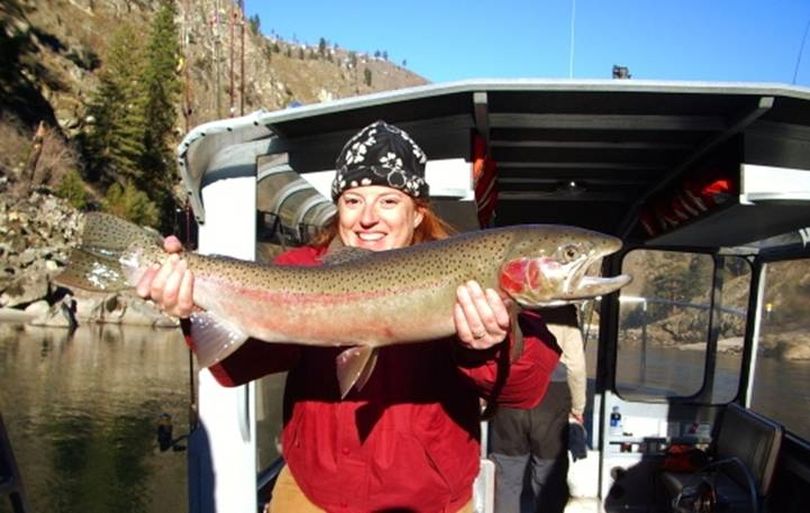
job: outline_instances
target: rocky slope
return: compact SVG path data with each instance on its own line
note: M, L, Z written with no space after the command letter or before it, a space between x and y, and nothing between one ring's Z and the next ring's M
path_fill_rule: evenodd
M67 246L77 237L79 213L51 193L68 171L82 166L72 143L88 122L85 108L98 80L111 34L123 23L132 23L147 38L151 18L161 0L4 0L0 5L0 206L0 305L4 317L51 325L67 325L61 306L65 292L52 284L52 277L67 260ZM183 46L177 68L182 77L184 93L177 106L176 139L194 126L215 119L263 108L269 110L427 83L422 78L392 63L325 42L294 42L265 37L251 30L234 2L223 0L178 0L176 21ZM79 320L173 324L144 302L124 296L97 296L77 294ZM41 151L36 166L30 165L36 129L41 126ZM272 20L260 20L263 26L272 28Z
M18 321L40 326L68 327L71 302L75 301L74 316L79 323L94 322L121 323L157 326L176 326L176 320L166 317L151 304L128 293L119 294L115 293L105 294L70 291L55 284L53 278L66 264L70 246L78 240L81 226L80 214L63 200L54 196L46 189L33 191L27 199L13 200L14 196L2 191L8 180L0 179L0 279L0 320Z
M276 110L294 102L305 104L372 92L423 84L427 81L397 64L365 54L363 50L342 49L329 42L291 42L254 33L234 3L223 0L181 0L176 2L177 10L176 20L182 43L182 55L178 56L178 68L185 82L183 105L178 105L178 135L203 122L261 108ZM161 0L4 0L0 12L0 39L7 48L5 76L0 75L5 91L15 93L0 101L4 116L0 124L15 116L29 132L42 119L49 125L55 124L71 137L84 123L84 106L95 85L98 71L103 65L110 34L122 23L132 23L147 37L150 20ZM261 20L261 26L272 27L272 20Z
M83 167L74 141L93 121L86 108L97 86L112 34L123 24L131 24L148 39L151 19L162 0L3 0L0 9L0 174L13 181L55 187L68 172ZM295 104L310 104L349 96L424 84L427 80L392 62L340 47L329 41L291 42L254 33L233 2L222 0L178 0L175 21L182 44L176 63L183 91L176 106L175 143L190 129L205 122L261 109L276 110ZM34 136L38 129L43 139L41 156L33 167ZM261 22L270 28L272 19Z

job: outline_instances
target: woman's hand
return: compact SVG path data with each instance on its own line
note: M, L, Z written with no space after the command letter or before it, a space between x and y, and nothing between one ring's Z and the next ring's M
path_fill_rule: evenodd
M183 318L189 316L194 308L192 296L193 288L193 274L187 268L187 262L177 254L182 250L182 244L174 235L164 238L164 250L171 254L162 265L156 264L149 268L136 286L137 293L140 297L153 300L163 310L168 314Z
M493 289L482 290L481 286L475 281L469 281L457 289L457 299L454 309L454 321L458 337L463 344L475 349L487 349L501 342L506 338L510 327L510 318L506 301Z

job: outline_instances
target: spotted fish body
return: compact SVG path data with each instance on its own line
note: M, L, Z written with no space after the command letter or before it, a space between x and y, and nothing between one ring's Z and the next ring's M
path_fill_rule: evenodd
M353 383L364 373L369 373L370 350L385 345L423 341L449 336L455 332L452 314L458 285L474 279L484 287L496 289L513 298L524 309L568 302L609 293L629 282L629 277L597 278L584 275L594 261L621 248L617 238L578 228L555 225L526 225L467 233L442 240L384 252L369 252L348 248L331 263L316 267L262 265L225 257L184 254L195 277L193 300L205 312L191 316L198 363L206 367L226 357L249 337L265 341L325 346L355 346L342 356L352 375L344 379ZM165 261L160 238L122 220L105 214L86 214L82 244L71 254L71 264L57 280L68 286L101 290L118 290L133 286L152 263Z

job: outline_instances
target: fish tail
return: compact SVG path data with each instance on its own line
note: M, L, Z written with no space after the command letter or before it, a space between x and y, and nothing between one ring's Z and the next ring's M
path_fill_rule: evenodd
M98 291L115 292L131 288L117 258L109 256L103 256L89 252L80 247L72 250L67 267L59 274L53 278L56 283L71 289L75 288L92 291Z
M135 245L146 248L162 246L162 238L156 233L152 233L141 227L112 215L93 212L84 215L84 225L80 244L71 251L66 268L54 278L57 283L67 287L95 291L104 291L113 292L132 288L137 277L132 274L136 271L137 263L125 266L122 261Z

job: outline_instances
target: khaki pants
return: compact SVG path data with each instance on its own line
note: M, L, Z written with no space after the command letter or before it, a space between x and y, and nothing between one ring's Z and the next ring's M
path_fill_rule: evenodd
M309 501L296 483L286 465L281 471L277 479L274 487L271 501L265 507L265 513L327 513ZM473 513L473 506L472 500L464 506L456 513Z

